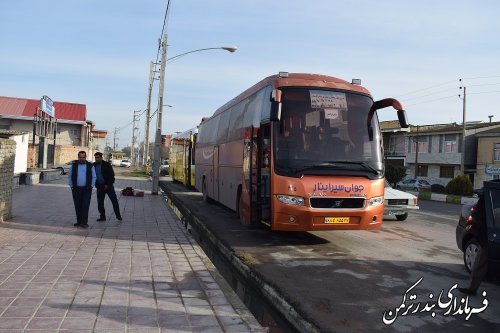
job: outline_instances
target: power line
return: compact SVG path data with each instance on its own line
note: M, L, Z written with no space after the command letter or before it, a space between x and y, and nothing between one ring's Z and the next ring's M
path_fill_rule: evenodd
M422 98L438 94L449 91L458 89L455 87L453 88L451 88L443 90L437 91L433 93L428 94L414 97L412 97L405 99L401 99L407 101Z
M448 96L440 98L429 100L421 102L409 104L407 104L407 106L423 104L435 101L457 97L457 95L450 95L452 96Z
M417 90L402 94L397 96L398 98L404 96L413 94L419 92L424 91L438 87L443 86L454 82L458 82L455 80L450 80L452 81L448 81L425 88Z

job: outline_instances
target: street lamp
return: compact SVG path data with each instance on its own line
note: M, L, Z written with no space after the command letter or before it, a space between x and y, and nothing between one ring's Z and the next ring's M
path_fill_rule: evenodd
M158 102L157 125L155 139L155 146L153 158L153 166L152 189L152 194L157 196L159 185L159 175L160 153L161 136L162 126L162 111L163 105L164 83L165 70L166 64L186 55L192 53L209 50L214 50L218 49L225 50L232 53L236 51L237 47L233 46L205 48L189 51L175 56L168 59L166 58L167 48L167 34L164 34L162 40L161 47L162 45L162 55L160 73L160 82Z

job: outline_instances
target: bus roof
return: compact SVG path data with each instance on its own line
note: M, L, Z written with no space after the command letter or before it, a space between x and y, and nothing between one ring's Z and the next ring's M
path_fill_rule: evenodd
M217 115L235 104L250 96L264 87L271 85L275 88L286 87L313 87L333 89L347 90L371 96L370 92L365 88L359 85L355 85L341 79L335 77L317 74L293 73L287 73L287 75L283 76L279 74L272 75L267 77L246 90L216 110L213 116Z

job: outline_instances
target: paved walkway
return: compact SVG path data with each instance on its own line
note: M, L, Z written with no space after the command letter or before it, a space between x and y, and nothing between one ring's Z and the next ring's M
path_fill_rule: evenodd
M118 179L116 186L124 222L115 219L109 199L106 199L107 222L95 222L98 217L95 191L92 198L88 230L72 227L76 220L70 191L65 179L47 184L27 186L14 190L12 219L0 225L0 332L52 332L101 332L112 333L117 332L265 332L218 274L209 261L186 232L177 218L164 203L161 196L123 197L118 190L131 185L134 189L150 190L152 183L140 180Z

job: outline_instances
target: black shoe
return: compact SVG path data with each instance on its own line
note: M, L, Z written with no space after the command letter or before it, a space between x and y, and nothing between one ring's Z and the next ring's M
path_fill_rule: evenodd
M456 288L462 293L468 295L475 296L477 294L476 290L474 290L467 288Z
M101 216L100 218L95 221L101 222L106 221L106 218Z
M86 222L85 224L81 223L83 224L78 225L78 227L84 228L84 229L89 227L89 226Z
M77 227L81 225L82 224L78 222L73 225L76 227Z
M118 219L116 220L122 221L122 217L120 216L115 217Z

